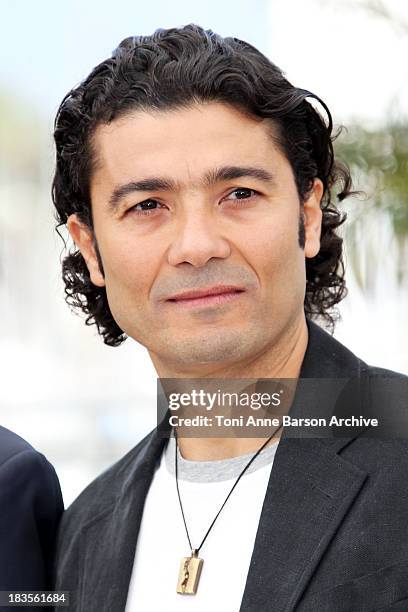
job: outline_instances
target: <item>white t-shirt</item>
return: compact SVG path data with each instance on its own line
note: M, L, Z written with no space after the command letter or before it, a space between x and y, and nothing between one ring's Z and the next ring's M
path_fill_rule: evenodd
M181 559L191 555L177 493L175 478L175 439L170 438L154 476L147 495L137 545L133 569L127 599L126 612L157 612L161 610L176 612L187 610L194 612L207 612L211 611L238 612L241 604L260 516L272 465L278 443L268 446L261 452L241 478L213 526L198 555L204 562L196 595L179 594L176 590ZM179 452L178 457L179 488L188 530L193 548L198 548L210 525L243 468L250 460L254 453L219 461L186 461Z

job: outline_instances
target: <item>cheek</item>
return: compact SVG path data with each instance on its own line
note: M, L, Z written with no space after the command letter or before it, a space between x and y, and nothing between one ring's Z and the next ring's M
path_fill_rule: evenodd
M251 250L260 266L266 273L274 272L274 274L287 273L297 267L299 262L304 259L302 251L299 246L298 234L299 234L298 218L293 215L289 218L282 217L268 220L264 222L261 230L248 243Z
M284 320L293 313L297 313L302 306L304 300L305 282L305 263L304 254L299 245L298 236L298 217L294 215L286 218L275 219L271 222L265 223L257 241L252 245L253 253L253 266L259 277L259 283L263 289L264 299L260 305L265 320L270 320L272 325L275 320Z
M100 246L105 274L105 279L108 296L113 294L113 292L123 294L128 290L132 291L133 299L138 296L142 297L149 289L150 285L153 280L155 271L155 250L151 249L144 245L137 244L135 240L119 236L101 242Z

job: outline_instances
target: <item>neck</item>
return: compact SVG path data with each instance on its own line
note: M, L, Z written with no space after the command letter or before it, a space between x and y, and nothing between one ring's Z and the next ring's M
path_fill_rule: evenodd
M274 344L261 354L241 363L225 366L213 366L213 368L198 369L192 377L191 370L188 376L179 370L165 365L153 359L159 378L240 378L245 379L256 378L282 378L298 379L308 341L308 332L304 314L300 321L289 330L281 334ZM248 438L234 437L221 437L211 438L207 437L195 438L178 436L179 451L184 459L198 461L207 461L231 458L256 451L265 441L265 437L252 437ZM280 428L267 446L274 444L281 434Z

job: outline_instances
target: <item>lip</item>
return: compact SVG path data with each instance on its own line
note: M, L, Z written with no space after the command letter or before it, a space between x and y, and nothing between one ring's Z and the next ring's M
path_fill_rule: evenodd
M183 292L175 295L167 299L167 301L180 303L183 302L191 302L205 298L213 298L217 296L223 296L238 294L242 293L244 291L242 288L234 286L219 285L212 287Z
M185 292L167 300L166 303L182 309L200 308L209 307L216 307L224 305L237 300L245 293L244 289L236 287L219 286L208 289Z

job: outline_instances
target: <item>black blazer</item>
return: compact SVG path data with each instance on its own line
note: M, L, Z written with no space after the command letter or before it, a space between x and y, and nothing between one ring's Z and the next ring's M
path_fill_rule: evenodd
M359 436L355 438L328 438L300 439L284 437L278 447L267 489L241 605L240 612L363 612L408 610L408 445L405 439L372 439ZM64 515L59 533L56 575L56 588L70 590L72 602L69 610L77 612L124 612L145 498L165 442L154 430L123 458L89 485ZM309 323L309 340L300 375L305 378L324 377L351 377L366 381L380 372L366 365L341 344L313 323Z
M25 590L49 590L52 586L52 566L57 526L63 510L63 503L59 482L53 467L45 458L24 440L12 432L0 426L0 591Z

